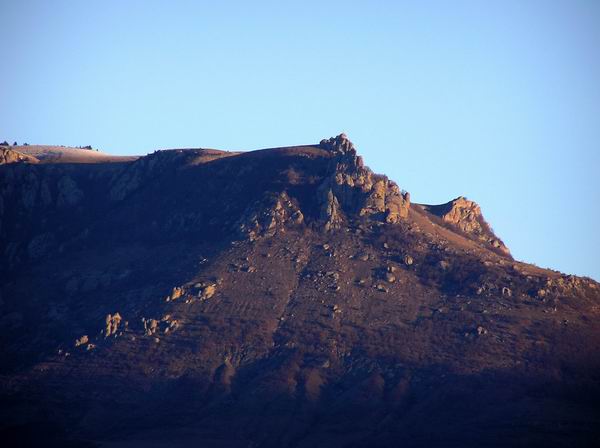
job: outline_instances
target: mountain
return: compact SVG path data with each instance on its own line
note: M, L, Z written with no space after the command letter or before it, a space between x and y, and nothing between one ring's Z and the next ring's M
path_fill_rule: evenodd
M0 347L0 437L11 446L134 447L369 447L594 446L600 434L600 285L593 280L563 274L514 260L505 244L493 232L476 203L461 197L440 205L417 205L395 182L368 169L344 134L316 144L237 153L210 149L163 150L140 158L76 159L13 151L0 168Z

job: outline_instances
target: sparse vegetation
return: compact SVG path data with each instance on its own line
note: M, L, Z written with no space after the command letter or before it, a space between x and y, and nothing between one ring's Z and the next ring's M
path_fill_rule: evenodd
M482 433L499 445L586 446L586 439L598 436L597 398L600 394L600 284L518 262L489 242L496 239L474 203L462 201L420 208L392 181L365 168L348 139L339 137L318 145L234 154L209 150L160 151L137 160L114 163L45 163L1 167L0 245L3 249L0 325L3 329L0 384L4 427L36 427L41 417L51 416L56 425L82 438L115 445L142 439L147 447L149 430L177 428L177 436L191 437L180 445L203 446L206 433L220 446L481 446Z

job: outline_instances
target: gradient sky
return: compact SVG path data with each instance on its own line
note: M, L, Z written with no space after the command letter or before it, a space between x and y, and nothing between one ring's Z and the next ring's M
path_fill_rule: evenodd
M317 142L343 131L349 135L370 167L389 176L410 193L414 202L442 203L462 194L479 202L488 221L518 259L600 280L600 1L307 1L101 1L0 1L0 140L45 144L88 145L116 154L144 154L159 148L200 146L240 150Z

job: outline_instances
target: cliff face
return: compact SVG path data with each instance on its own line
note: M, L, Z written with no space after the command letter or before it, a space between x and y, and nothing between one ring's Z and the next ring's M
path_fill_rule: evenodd
M363 165L362 158L358 156L353 145L347 138L344 133L336 137L321 141L320 146L331 152L334 156L330 163L330 176L326 178L319 188L319 192L322 202L322 217L326 222L326 226L328 230L340 227L345 219L339 214L341 210L354 215L365 216L369 215L389 223L395 223L407 218L410 205L410 197L408 193L401 193L399 187L385 176L375 174L368 168Z
M62 446L152 446L398 446L501 446L542 443L546 446L582 446L599 436L600 286L592 280L562 274L514 261L483 219L478 205L461 197L441 206L418 206L392 181L369 170L345 135L314 145L239 153L200 149L162 151L134 160L74 164L14 163L0 166L0 347L0 434L5 440Z

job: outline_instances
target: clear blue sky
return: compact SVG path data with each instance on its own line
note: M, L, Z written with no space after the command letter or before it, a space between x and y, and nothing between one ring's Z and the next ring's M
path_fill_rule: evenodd
M600 1L330 1L161 1L0 1L0 140L45 144L92 145L113 154L144 154L158 148L194 146L246 149L309 143L346 131L373 170L387 174L409 192L415 202L440 203L463 194L480 203L486 217L517 258L543 266L600 279Z

